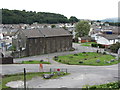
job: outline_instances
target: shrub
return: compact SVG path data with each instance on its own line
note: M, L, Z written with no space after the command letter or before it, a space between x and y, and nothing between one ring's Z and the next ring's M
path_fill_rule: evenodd
M58 61L61 62L61 60Z
M79 61L79 63L83 63L83 61Z
M106 55L108 53L104 52L103 51L103 55Z
M74 54L74 56L78 56L78 54Z
M92 47L98 47L98 44L91 44Z

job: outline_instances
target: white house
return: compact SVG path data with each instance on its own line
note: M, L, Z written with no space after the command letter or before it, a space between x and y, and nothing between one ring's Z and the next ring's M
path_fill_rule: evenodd
M98 44L107 45L107 46L117 43L115 42L120 42L120 37L119 36L114 34L110 35L100 34L95 34L90 36L94 39L95 39Z

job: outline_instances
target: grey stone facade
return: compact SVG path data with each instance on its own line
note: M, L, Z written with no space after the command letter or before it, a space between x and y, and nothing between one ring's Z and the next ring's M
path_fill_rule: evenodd
M61 29L44 29L46 30L42 29L44 30L20 30L15 34L15 38L13 39L13 43L12 43L15 47L16 45L16 50L20 52L19 56L21 57L21 55L24 56L30 56L44 54L56 52L67 51L72 49L72 36L68 31ZM23 49L25 53L24 53L25 55L22 54L22 53ZM18 57L17 55L16 57Z

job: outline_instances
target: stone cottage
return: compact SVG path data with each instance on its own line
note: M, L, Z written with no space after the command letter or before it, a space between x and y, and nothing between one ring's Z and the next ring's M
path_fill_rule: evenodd
M72 49L72 35L67 31L61 28L56 28L52 29L48 28L44 28L42 29L38 29L26 30L28 29L24 30L18 30L15 35L15 36L12 41L13 46L15 47L17 52L19 52L19 56L21 57L22 56L30 56L43 54L56 52L67 51Z

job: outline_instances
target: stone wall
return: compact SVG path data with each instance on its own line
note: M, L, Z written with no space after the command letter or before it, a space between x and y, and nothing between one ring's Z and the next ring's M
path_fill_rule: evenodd
M0 64L13 64L13 58L11 57L2 57L4 58L0 58Z
M22 57L26 57L27 55L26 54L26 50L22 50L24 51L19 52L21 51L14 51L12 54L13 57L15 58Z
M72 49L72 36L63 36L59 37L52 37L38 38L29 38L27 41L26 56L30 56L44 54L56 52L65 51Z
M71 50L72 48L72 36L58 36L54 37L40 37L32 38L28 38L26 42L26 49L23 51L21 51L21 55L20 54L20 52L16 52L14 53L14 57L19 57L20 55L22 57L27 56L31 56L44 54L58 52Z

